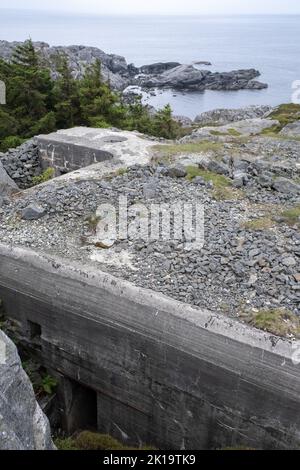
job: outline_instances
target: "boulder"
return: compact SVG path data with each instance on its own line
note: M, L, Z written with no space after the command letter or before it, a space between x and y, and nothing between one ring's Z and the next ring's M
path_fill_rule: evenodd
M274 181L272 186L274 190L283 193L295 195L300 194L300 185L295 182L292 180L283 177L279 177L274 180Z
M21 215L22 219L25 220L37 220L45 216L46 212L44 208L37 204L33 203L28 206L22 210Z
M298 121L293 122L295 123L291 123L286 126L281 130L280 134L287 137L300 137L300 120Z
M9 196L13 193L18 191L18 187L14 181L10 178L3 166L2 162L0 160L0 203L1 205L1 201L4 197Z
M182 178L186 176L187 174L187 172L184 166L180 164L174 164L176 165L171 165L168 169L167 175L170 177L175 178Z
M214 123L220 125L225 125L230 123L248 119L258 118L263 117L273 109L269 106L250 106L245 108L235 109L217 109L199 114L195 119L194 122L200 125L208 125Z
M29 379L24 371L15 346L0 329L0 434L0 450L55 450L51 437L49 422L36 401L33 389Z

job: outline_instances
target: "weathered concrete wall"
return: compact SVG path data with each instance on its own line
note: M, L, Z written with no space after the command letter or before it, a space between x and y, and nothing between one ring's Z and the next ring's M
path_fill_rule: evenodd
M82 145L62 142L55 142L41 137L36 139L39 150L39 156L44 169L51 167L56 168L56 174L58 175L77 170L84 167L97 163L112 159L112 155L110 153L100 150L88 148Z
M255 448L275 449L300 448L300 366L293 364L291 357L295 351L291 343L206 311L195 309L150 291L142 289L91 268L71 264L22 249L12 249L0 245L0 295L10 316L18 320L24 335L31 333L31 342L36 341L37 347L48 366L96 391L98 399L98 427L101 432L107 432L132 444L147 443L163 448L182 449L203 449L245 445ZM41 339L37 341L29 327L28 320L41 325Z
M42 135L35 137L35 142L38 147L40 160L43 168L52 167L56 169L57 176L92 165L106 161L110 161L114 164L121 163L125 166L131 165L136 163L141 164L147 164L152 155L151 149L155 142L152 140L137 132L121 131L114 129L102 129L79 127L62 130L46 135Z

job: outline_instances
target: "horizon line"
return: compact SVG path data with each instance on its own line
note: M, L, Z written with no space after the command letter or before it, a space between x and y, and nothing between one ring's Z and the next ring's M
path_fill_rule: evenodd
M102 13L94 10L90 11L79 11L63 10L45 9L23 8L2 8L0 4L0 11L21 12L52 13L57 14L86 15L109 16L174 16L183 17L206 16L218 16L222 17L239 16L291 16L300 15L300 11L291 13L269 13L265 12L239 13L203 13L197 12L185 13L173 12L166 13L144 12L118 13L110 12Z

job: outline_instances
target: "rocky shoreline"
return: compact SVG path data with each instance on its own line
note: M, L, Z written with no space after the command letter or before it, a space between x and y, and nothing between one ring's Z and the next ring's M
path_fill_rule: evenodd
M183 65L176 62L158 63L137 67L133 64L127 64L126 59L120 55L108 54L97 48L84 46L55 46L51 47L45 42L34 42L35 47L40 53L46 65L51 68L53 77L58 76L54 57L58 53L63 53L68 56L71 69L75 78L81 78L86 67L97 59L101 60L104 79L110 82L112 88L121 91L132 85L139 86L147 90L168 88L176 90L194 91L215 90L231 90L253 89L260 90L268 87L268 85L255 80L261 73L254 69L238 70L220 73L214 73L208 70L197 68L193 65ZM20 44L19 42L10 42L1 40L0 45L0 58L9 61L16 46Z

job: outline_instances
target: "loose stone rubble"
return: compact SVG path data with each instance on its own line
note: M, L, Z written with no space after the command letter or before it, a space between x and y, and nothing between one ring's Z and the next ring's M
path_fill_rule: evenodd
M19 147L15 149L11 149L4 154L0 154L0 161L8 174L15 182L18 186L18 187L22 189L30 187L33 183L35 177L40 175L42 171L39 160L38 149L33 140L29 140Z
M153 158L151 162L130 166L122 171L113 171L99 174L87 168L61 177L17 195L11 202L0 208L0 236L3 243L21 245L97 266L101 269L143 287L158 291L181 301L235 317L242 317L253 310L285 308L299 316L300 292L300 179L300 140L260 135L246 136L228 134L224 136L214 135L208 140L192 135L173 145L180 150L167 157L168 142L153 147ZM205 242L202 248L187 249L186 240L145 240L142 236L114 241L97 238L97 208L102 204L111 204L118 209L120 196L126 196L129 208L136 204L142 204L150 210L152 204L171 204L175 202L205 205ZM296 210L290 218L285 214L288 209ZM129 225L135 221L129 216ZM200 145L196 149L189 144Z

